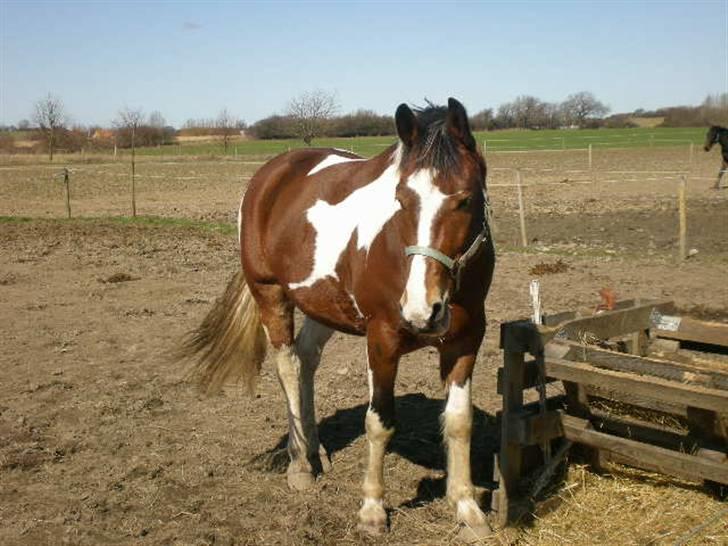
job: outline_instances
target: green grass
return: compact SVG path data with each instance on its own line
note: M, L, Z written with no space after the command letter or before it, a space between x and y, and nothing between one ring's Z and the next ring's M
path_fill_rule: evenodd
M590 143L595 148L627 148L654 147L700 145L704 142L705 128L658 128L578 130L570 129L544 130L510 130L486 132L478 132L474 135L480 147L485 140L488 152L573 149L586 149ZM187 143L140 149L138 153L151 156L178 155L202 156L206 155L259 158L267 158L292 149L306 147L301 140L286 139L282 140L247 140L230 143L226 155L221 141ZM396 141L394 136L379 137L331 138L316 139L312 145L318 147L332 147L350 150L367 157L377 154Z

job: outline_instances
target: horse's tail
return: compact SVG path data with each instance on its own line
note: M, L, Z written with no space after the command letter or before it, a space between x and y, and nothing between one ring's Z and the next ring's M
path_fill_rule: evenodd
M258 305L253 297L242 272L237 272L230 280L222 297L217 300L200 325L190 333L181 350L182 356L196 358L197 363L191 374L199 383L202 390L209 394L219 392L224 384L229 381L242 381L249 393L253 392L267 348L267 340L261 323Z

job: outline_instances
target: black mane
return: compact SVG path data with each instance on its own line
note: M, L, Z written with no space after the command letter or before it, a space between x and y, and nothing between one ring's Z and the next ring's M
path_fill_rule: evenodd
M457 164L459 156L457 142L448 130L446 124L448 110L447 106L439 106L427 101L427 107L413 108L421 133L413 147L404 149L404 158L413 156L417 168L431 168L443 172L450 172Z

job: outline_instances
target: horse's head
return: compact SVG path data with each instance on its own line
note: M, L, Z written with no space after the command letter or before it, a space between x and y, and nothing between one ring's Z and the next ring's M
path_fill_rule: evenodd
M704 149L706 152L710 150L715 143L717 142L719 134L719 127L714 125L709 128L709 129L706 135L706 139L704 145Z
M450 98L447 107L430 106L413 112L406 104L400 105L396 113L396 125L400 143L398 150L400 181L397 187L396 196L402 207L404 250L409 267L405 288L400 301L402 318L409 329L421 334L440 335L447 331L450 322L449 299L458 287L460 273L465 264L481 250L487 236L485 179L486 167L471 133L465 108L457 100Z

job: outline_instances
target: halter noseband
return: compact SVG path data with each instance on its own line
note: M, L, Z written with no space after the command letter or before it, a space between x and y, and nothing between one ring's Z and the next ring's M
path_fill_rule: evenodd
M490 232L489 223L489 218L491 213L490 206L486 202L485 212L482 229L475 238L467 250L457 258L453 259L440 251L431 247L415 246L407 246L404 251L406 256L419 255L432 258L440 263L448 270L455 281L455 290L459 289L461 272L470 260L479 252L482 247L488 240Z

